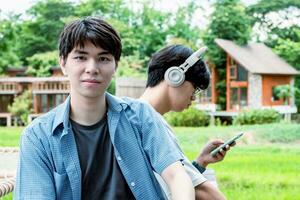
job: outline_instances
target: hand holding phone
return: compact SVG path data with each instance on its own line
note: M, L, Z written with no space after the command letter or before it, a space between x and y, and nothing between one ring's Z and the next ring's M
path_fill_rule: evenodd
M242 132L240 133L227 141L226 142L215 149L210 153L213 157L214 156L218 153L219 153L220 150L224 148L228 145L231 145L245 133Z

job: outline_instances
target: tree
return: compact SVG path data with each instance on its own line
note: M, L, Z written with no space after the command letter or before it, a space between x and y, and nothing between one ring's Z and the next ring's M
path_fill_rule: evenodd
M18 18L17 16L11 16L7 19L0 20L0 52L1 50L0 59L0 74L4 73L7 67L12 66L16 67L20 65L20 62L17 56L13 51L14 51L13 46L14 48L14 41L16 38L16 30L12 21Z
M221 107L221 109L225 109L226 103L226 56L225 52L216 45L215 40L217 38L227 39L241 45L246 44L250 37L251 26L250 25L250 18L246 15L245 11L245 7L237 0L223 0L221 1L217 1L214 5L215 9L211 16L211 20L206 31L203 36L204 43L208 48L207 56L210 62L212 62L216 67L219 78L218 84L216 85L216 89L218 94L218 98L217 102Z
M290 64L294 67L299 71L300 71L300 53L299 55L300 49L300 30L298 31L299 37L299 38L298 42L291 41L290 39L285 39L287 40L281 39L278 40L278 44L274 49L277 54L283 58ZM298 109L298 112L300 112L300 75L298 75L297 77L296 75L294 86L295 84L295 103Z
M49 76L51 75L50 71L51 67L58 66L58 51L53 51L51 52L39 53L35 54L27 59L28 63L28 67L26 73L34 76L41 77Z
M99 14L111 23L118 31L122 39L123 48L122 52L123 56L134 56L138 55L140 60L144 61L146 57L150 57L152 53L153 53L167 44L170 39L174 41L178 38L180 39L176 41L185 41L194 48L197 40L199 40L199 31L196 27L191 28L190 23L192 14L195 10L191 3L186 7L179 8L178 12L173 14L167 12L163 12L154 8L152 1L145 1L139 2L139 9L135 10L131 9L132 4L137 5L135 1L134 2L128 1L126 4L125 1L119 0L108 2L103 2L103 4L99 4L99 2L95 0L89 0L79 5L76 9L76 15L80 16L94 14ZM143 63L143 68L146 68L146 62ZM185 13L191 13L189 15Z
M252 26L257 29L259 34L266 33L267 37L262 40L257 34L257 40L262 41L272 48L276 46L279 38L295 40L297 36L295 30L299 29L296 23L290 23L293 21L297 21L300 11L300 2L296 0L280 0L274 1L262 0L257 3L247 8L247 12L252 18ZM278 19L273 19L276 17Z
M63 0L64 1L54 0L40 0L27 11L31 19L27 20L20 24L18 37L17 44L17 52L21 60L26 64L28 63L26 58L32 56L37 53L41 53L49 51L57 50L57 40L59 37L60 32L64 26L64 22L65 18L69 17L74 14L74 6L70 2Z

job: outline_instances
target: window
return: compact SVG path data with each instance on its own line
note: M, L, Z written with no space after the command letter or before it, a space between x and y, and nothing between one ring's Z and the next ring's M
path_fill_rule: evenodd
M230 90L230 109L235 110L239 110L247 106L247 87L232 87Z
M235 65L231 65L230 68L230 79L236 79L237 77L237 66Z
M239 109L237 108L238 106L238 88L231 88L230 95L231 95L230 106L231 109Z
M48 110L48 106L47 95L46 94L42 94L41 97L41 106L42 108L41 109L42 113L46 113Z
M8 109L8 105L12 104L13 102L13 95L0 95L0 103L1 101L0 108L0 112L3 113L9 112Z
M243 107L247 106L247 89L245 86L244 88L240 88L240 106Z
M42 112L43 113L47 112L60 104L64 102L68 95L66 94L41 94L40 96L41 110L40 108L38 112Z
M237 65L237 81L247 81L248 79L248 73L246 69L245 71L245 68L240 65Z

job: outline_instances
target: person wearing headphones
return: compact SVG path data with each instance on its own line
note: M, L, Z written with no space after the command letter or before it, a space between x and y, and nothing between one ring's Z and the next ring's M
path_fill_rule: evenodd
M147 102L161 115L161 119L168 128L169 132L168 133L179 149L180 148L171 128L163 118L162 115L170 111L179 112L189 107L194 99L196 93L207 88L210 80L210 74L208 68L201 58L206 50L206 46L193 53L191 49L182 45L171 45L160 50L152 56L148 65L148 74L146 90L139 99ZM181 150L184 160L184 166L190 177L193 183L195 190L196 199L215 200L225 199L225 197L217 188L207 181L205 177L200 173L203 173L208 164L221 161L230 147L226 145L226 149L220 151L217 155L213 156L209 153L214 149L223 144L223 140L214 140L207 143L196 159L191 163ZM156 174L156 176L168 199L171 199L171 195L164 181Z

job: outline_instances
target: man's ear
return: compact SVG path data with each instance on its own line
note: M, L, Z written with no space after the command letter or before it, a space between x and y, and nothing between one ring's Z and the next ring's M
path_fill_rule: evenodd
M65 66L66 62L64 58L62 57L60 57L59 60L60 67L64 75L68 75L67 74Z

